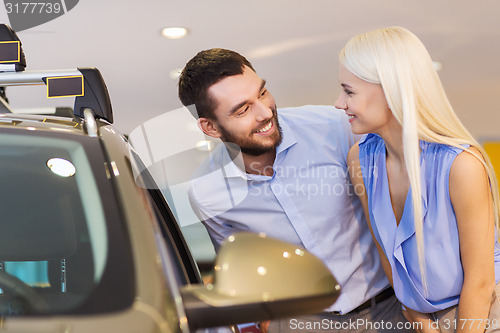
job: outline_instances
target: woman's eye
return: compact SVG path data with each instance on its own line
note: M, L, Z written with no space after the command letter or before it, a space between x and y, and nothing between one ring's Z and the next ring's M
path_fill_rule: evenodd
M344 90L345 93L350 96L351 94L352 96L353 92L349 90Z

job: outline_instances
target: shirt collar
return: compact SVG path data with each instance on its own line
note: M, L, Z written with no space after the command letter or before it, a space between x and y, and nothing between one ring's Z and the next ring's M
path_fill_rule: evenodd
M222 153L221 151L222 157L222 163L221 168L224 173L226 178L235 177L240 177L248 179L247 175L244 171L244 165L243 158L241 150L233 161L224 143L221 143Z
M278 118L279 122L282 132L282 141L278 147L277 148L276 155L280 154L281 153L297 143L297 142L296 138L288 125L278 113Z
M367 134L362 135L361 139L359 141L359 145L362 145L363 144L367 141L372 137L378 136L377 137L379 136L373 133L369 133Z

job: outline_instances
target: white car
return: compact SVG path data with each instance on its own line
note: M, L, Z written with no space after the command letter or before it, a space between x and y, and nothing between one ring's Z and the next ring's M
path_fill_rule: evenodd
M13 85L47 85L47 95L75 95L74 113L59 116L13 114L4 94L0 100L0 255L0 330L5 332L188 332L210 327L217 327L321 311L335 301L341 291L337 282L320 260L296 246L254 234L237 234L231 237L221 249L215 263L215 280L213 284L203 285L197 268L168 204L126 139L111 126L113 118L107 89L98 69L88 68L61 71L25 72L20 40L7 25L0 29L0 86L2 95Z

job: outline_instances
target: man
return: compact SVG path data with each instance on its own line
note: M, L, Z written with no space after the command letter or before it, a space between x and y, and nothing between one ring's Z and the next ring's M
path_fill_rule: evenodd
M179 82L179 97L185 106L196 106L190 110L198 120L198 126L208 136L221 139L223 143L212 152L191 181L189 195L193 208L204 224L217 251L223 239L238 231L262 232L268 235L303 247L324 261L343 288L337 302L323 313L291 319L271 322L269 331L296 332L298 328L325 330L319 323L329 323L328 330L356 331L402 331L395 326L404 322L401 312L401 305L395 298L383 271L359 202L350 183L346 162L347 151L355 142L346 115L333 107L311 106L278 110L264 80L259 77L248 60L236 52L222 49L210 49L199 53L189 61L181 74Z

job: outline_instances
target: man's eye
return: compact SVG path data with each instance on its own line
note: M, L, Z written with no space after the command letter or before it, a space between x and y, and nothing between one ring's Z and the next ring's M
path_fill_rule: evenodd
M353 92L349 90L344 90L345 93L350 96L351 94L352 96Z
M249 107L247 106L245 107L237 113L237 116L239 116L243 115L248 111Z
M267 92L267 89L266 89L262 91L260 95L260 96L264 96Z

